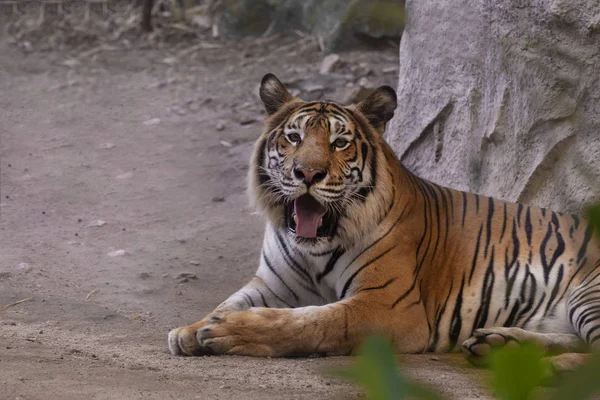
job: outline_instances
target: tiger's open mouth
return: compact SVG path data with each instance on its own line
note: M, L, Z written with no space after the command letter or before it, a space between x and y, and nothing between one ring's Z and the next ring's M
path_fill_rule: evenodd
M337 224L337 219L321 204L313 197L306 193L285 206L286 222L288 229L300 238L310 239L330 237L334 235Z

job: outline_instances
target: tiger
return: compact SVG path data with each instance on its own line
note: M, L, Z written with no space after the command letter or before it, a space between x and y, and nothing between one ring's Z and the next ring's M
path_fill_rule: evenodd
M355 354L362 341L371 334L385 335L398 353L463 352L475 363L482 361L493 348L532 342L544 349L556 369L567 369L586 361L590 350L600 348L600 246L585 218L447 188L416 176L403 165L383 136L398 104L394 88L381 86L360 102L348 106L334 101L304 101L291 94L276 76L267 73L261 81L259 93L266 110L264 129L255 144L248 171L248 190L253 204L267 219L257 272L251 280L198 322L169 331L168 346L172 355L238 355L267 357Z

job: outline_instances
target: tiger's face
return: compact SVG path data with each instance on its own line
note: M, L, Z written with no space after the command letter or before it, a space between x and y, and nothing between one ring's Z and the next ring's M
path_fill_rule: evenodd
M260 208L264 210L275 227L283 230L301 244L310 246L322 242L329 242L338 237L347 237L349 232L356 229L354 220L362 207L369 210L369 197L377 188L377 171L381 168L379 159L381 136L386 122L392 117L396 104L395 92L389 87L381 87L360 104L347 107L333 102L306 102L292 96L275 76L268 74L263 78L260 94L269 115L266 121L266 129L257 142L250 172L250 188Z

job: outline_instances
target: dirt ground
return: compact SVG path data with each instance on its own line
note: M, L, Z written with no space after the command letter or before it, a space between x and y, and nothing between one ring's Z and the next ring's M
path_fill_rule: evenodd
M25 52L5 42L0 49L0 115L1 143L0 306L24 299L32 299L0 312L0 399L198 399L361 398L360 389L324 374L330 367L351 364L350 357L278 359L234 357L175 358L168 353L165 336L171 328L198 320L248 280L256 268L264 222L246 205L245 178L250 149L261 128L262 106L255 92L264 73L274 72L304 97L347 99L358 86L397 85L397 47L340 54L343 64L334 74L322 76L317 73L323 56L316 42L300 37L254 39L232 43L213 41L132 49L93 47L86 53L70 51ZM480 382L485 373L470 368L460 355L417 355L402 358L405 372L452 398L487 398L489 394Z

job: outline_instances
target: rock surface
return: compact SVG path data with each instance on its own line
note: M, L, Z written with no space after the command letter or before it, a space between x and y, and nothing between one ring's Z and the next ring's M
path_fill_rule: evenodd
M532 0L509 0L498 2L483 0L466 0L460 6L444 0L412 1L406 3L408 19L400 48L400 65L398 90L399 106L394 119L388 128L388 138L406 166L416 173L439 184L505 199L544 206L560 211L579 212L584 204L600 198L600 3L596 0L551 0L543 2Z

